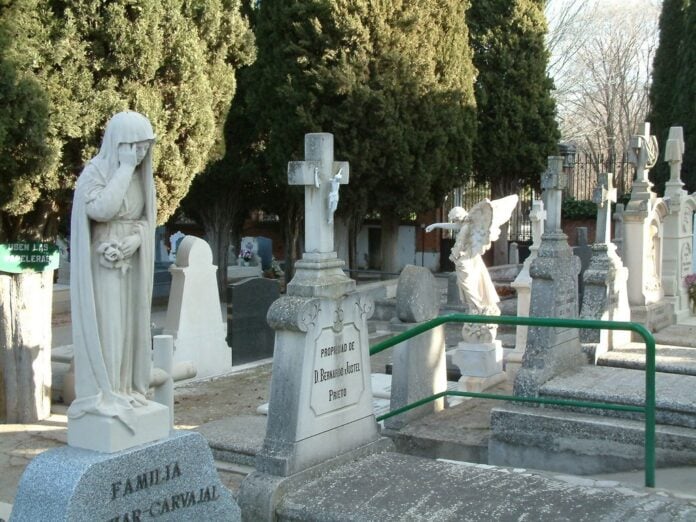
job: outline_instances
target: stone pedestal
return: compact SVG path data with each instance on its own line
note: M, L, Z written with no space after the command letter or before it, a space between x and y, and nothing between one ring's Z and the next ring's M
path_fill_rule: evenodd
M459 367L461 375L459 382L459 391L480 392L506 380L506 375L503 371L503 350L501 341L496 340L489 343L476 343L460 342L452 355L452 361Z
M111 454L106 454L67 446L46 451L34 458L26 468L19 485L10 519L14 522L66 522L82 520L125 521L133 522L147 519L170 520L240 520L240 511L231 494L220 482L208 444L200 434L192 432L176 432L166 439Z
M134 408L131 422L132 430L118 419L101 415L86 414L78 418L69 418L68 425L67 439L70 446L101 452L112 453L142 444L166 438L169 436L170 426L170 415L168 407L150 401L147 405Z
M593 254L589 266L584 275L584 282L585 290L582 303L581 318L586 319L621 321L631 321L631 316L627 294L627 286L628 272L615 252L615 247L611 244L593 244ZM594 355L595 358L615 348L628 343L631 339L631 333L627 331L618 331L585 329L580 331L580 338L581 342L597 344Z
M446 391L447 387L447 380L445 354L444 326L440 326L401 343L393 348L390 405L391 411L407 405L434 394ZM384 421L387 428L397 430L414 420L442 410L445 405L443 397L397 416L388 418ZM400 323L391 325L392 332L397 333L417 326L421 323Z

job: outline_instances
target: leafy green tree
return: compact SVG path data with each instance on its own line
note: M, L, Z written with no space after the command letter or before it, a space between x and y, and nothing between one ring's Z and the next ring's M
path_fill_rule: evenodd
M547 156L556 152L559 133L555 119L555 105L552 97L553 81L547 76L546 69L549 57L545 45L546 24L543 0L472 0L472 6L468 13L469 26L474 54L474 64L479 71L475 87L478 121L478 133L474 149L474 169L479 180L490 182L493 198L517 193L519 188L527 184L538 185L539 174L545 169Z
M181 0L145 0L136 3L124 1L104 2L99 1L19 0L5 5L1 10L0 31L3 35L2 64L13 69L15 86L31 86L37 91L35 109L45 102L46 117L42 118L45 138L38 141L29 133L22 138L27 145L18 155L25 164L2 165L1 179L8 190L3 192L0 239L23 237L50 238L57 232L59 219L67 213L73 182L85 163L97 150L106 121L115 112L130 108L149 116L158 137L155 162L160 222L166 221L187 191L192 178L203 169L210 156L220 152L221 129L235 88L234 70L252 58L253 40L246 21L239 14L239 0L214 0L207 2L185 2ZM13 127L12 114L2 111L0 128ZM38 154L45 159L38 170L28 159Z
M662 6L659 22L659 43L653 63L652 80L650 91L650 102L651 108L648 120L651 124L651 130L658 138L659 143L663 147L666 142L670 126L675 125L684 115L680 110L678 101L680 90L684 87L677 78L677 71L688 76L689 63L683 62L685 53L684 45L687 11L689 0L664 0ZM664 189L664 184L669 178L669 166L660 160L650 173L656 185L655 189L661 193ZM695 183L691 182L691 191L696 188ZM687 69L681 69L682 65Z
M351 163L350 184L342 189L338 214L350 218L355 227L368 211L379 211L383 217L386 260L396 262L396 256L389 256L399 218L437 204L447 190L463 180L469 171L474 128L473 71L465 21L465 3L457 1L400 0L362 1L297 0L291 1L264 0L259 8L257 30L258 58L249 77L255 86L249 88L248 108L257 124L255 165L265 180L264 198L288 226L287 239L297 238L302 215L302 189L287 186L287 161L302 158L305 132L332 132L335 137L335 157Z

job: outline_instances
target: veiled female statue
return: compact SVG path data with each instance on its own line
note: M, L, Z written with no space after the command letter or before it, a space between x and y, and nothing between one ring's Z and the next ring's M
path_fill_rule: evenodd
M117 418L132 430L133 408L147 404L145 397L150 384L151 348L150 317L154 262L153 258L156 203L152 169L152 148L155 138L150 122L140 113L126 111L114 115L107 124L100 150L86 165L76 184L71 221L71 300L75 369L75 398L68 411L68 417L77 418L89 413Z
M518 196L514 195L492 201L487 199L476 204L468 213L461 207L453 207L448 216L450 222L430 224L425 230L429 233L436 228L451 230L457 233L450 257L455 266L458 286L462 303L467 305L469 315L501 315L497 304L500 300L481 256L489 249L493 241L497 240L500 234L500 227L509 220L518 202ZM476 330L476 337L483 337L482 327L473 325L469 333L465 325L464 334L466 338Z

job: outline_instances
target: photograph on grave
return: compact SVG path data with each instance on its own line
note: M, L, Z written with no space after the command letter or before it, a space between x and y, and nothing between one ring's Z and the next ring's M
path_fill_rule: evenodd
M152 152L155 136L149 121L139 113L128 111L115 114L107 124L100 150L86 165L76 184L71 221L71 295L76 397L68 410L68 444L98 450L113 451L168 436L168 408L145 399L150 385L151 353L150 317L154 261L156 201L152 167Z

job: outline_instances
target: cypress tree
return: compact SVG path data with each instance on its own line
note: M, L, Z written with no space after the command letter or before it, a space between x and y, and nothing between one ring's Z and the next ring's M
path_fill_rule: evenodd
M685 188L690 192L696 191L696 2L692 0L686 11L684 35L680 52L680 59L678 68L672 73L676 81L677 93L674 103L675 109L673 125L682 125L684 129L685 149L682 168L682 179L685 184Z
M677 110L678 96L679 91L682 87L676 79L683 64L688 71L688 63L682 63L683 57L683 43L685 35L686 11L690 0L664 0L659 21L659 43L653 63L652 80L649 97L651 107L648 119L651 124L651 132L657 136L661 147L664 148L667 138L670 126L676 125L683 115ZM669 177L669 167L662 160L650 172L657 191L663 192L665 182Z
M539 185L539 175L545 168L547 155L555 153L560 136L555 119L555 104L551 95L553 83L546 73L548 57L544 39L547 30L542 0L473 0L468 14L474 60L478 73L475 89L477 108L478 132L474 150L474 169L478 180L490 182L494 198L516 193L524 185Z
M282 1L264 0L259 8L257 30L258 58L249 77L255 84L249 89L248 106L258 127L256 165L264 175L267 200L288 224L301 223L302 190L287 186L286 170L289 159L302 159L305 132L332 132L335 137L335 157L351 162L350 185L341 189L341 202L338 213L361 221L367 211L379 211L392 225L384 236L391 237L399 217L437 204L448 188L461 182L469 170L474 127L473 72L465 22L465 3L452 0L409 0L352 1L306 0Z
M32 85L37 91L35 107L45 101L44 139L34 143L33 150L23 149L21 156L28 158L39 154L46 159L39 169L28 164L21 168L3 164L0 175L11 197L2 201L0 240L19 237L50 238L57 234L59 217L66 215L73 183L85 163L97 150L106 121L114 113L128 108L148 115L158 136L154 163L158 193L159 221L163 223L176 207L196 173L202 170L210 155L218 152L223 122L235 87L234 70L251 59L253 43L247 24L239 14L239 0L213 0L203 3L192 3L181 0L145 0L136 3L89 0L70 2L55 0L19 0L8 4L1 10L0 30L3 36L2 63L12 65L16 85ZM0 115L0 129L14 125L7 112Z

